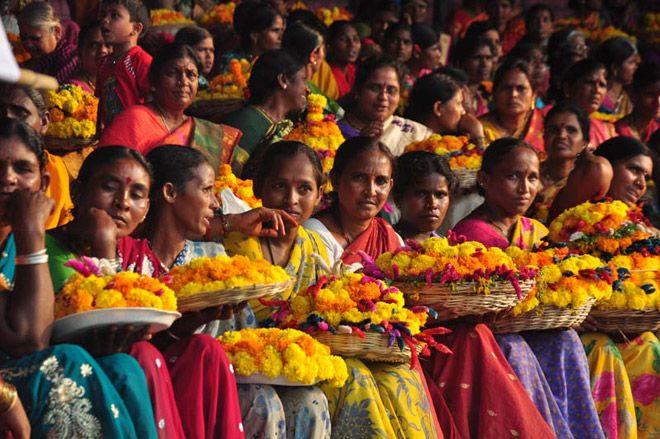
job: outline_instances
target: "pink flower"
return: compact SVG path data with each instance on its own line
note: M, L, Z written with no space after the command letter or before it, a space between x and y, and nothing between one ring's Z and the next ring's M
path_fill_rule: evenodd
M656 398L660 397L660 376L653 374L643 374L633 381L631 386L633 395L635 402L645 405L651 404Z
M595 401L605 401L615 397L615 380L613 372L603 372L597 380L592 391L592 395Z

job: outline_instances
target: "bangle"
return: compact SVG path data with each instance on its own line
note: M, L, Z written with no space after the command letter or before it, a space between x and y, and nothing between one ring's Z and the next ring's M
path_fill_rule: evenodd
M220 212L218 216L220 220L221 225L223 229L222 233L222 237L225 238L227 237L231 230L231 227L229 223L228 218L224 213Z
M181 337L176 336L170 329L167 329L166 332L171 338L177 341L181 340Z
M15 265L19 266L20 265L33 265L47 263L48 261L48 256L45 248L42 250L28 254L22 255L17 255L15 258Z
M4 382L0 386L0 415L4 414L13 408L18 398L16 388L11 384Z

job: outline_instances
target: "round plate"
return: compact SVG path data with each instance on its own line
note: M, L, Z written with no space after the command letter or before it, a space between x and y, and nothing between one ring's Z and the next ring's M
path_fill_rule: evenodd
M289 380L283 376L279 376L275 378L271 378L265 375L261 374L253 374L248 376L244 376L236 374L235 379L238 384L259 384L263 385L286 386L299 387L308 386L312 386L317 383L310 384L306 384L299 382L294 382Z
M94 310L69 315L54 321L52 336L53 340L59 342L75 340L87 331L108 326L117 325L149 326L149 333L153 334L169 328L175 320L182 316L177 311L167 311L151 308L139 307L131 308L110 308Z

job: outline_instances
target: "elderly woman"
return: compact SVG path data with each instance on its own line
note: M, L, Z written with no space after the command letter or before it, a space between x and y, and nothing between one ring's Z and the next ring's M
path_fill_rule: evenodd
M539 151L544 151L543 138L543 118L540 110L535 108L536 95L532 87L533 78L531 69L528 63L519 59L512 59L500 66L496 72L493 87L493 92L494 109L480 118L484 128L485 139L487 144L504 137L513 137L524 141L531 145Z
M148 104L131 106L116 116L112 123L104 130L99 146L120 145L127 145L144 154L159 145L170 144L192 147L202 151L216 169L223 163L228 163L234 148L241 134L238 130L185 115L185 111L193 101L197 92L201 65L196 53L190 46L180 45L170 45L161 49L154 59L149 71L149 76L153 91L154 100Z
M24 7L18 18L22 43L30 53L32 58L29 62L28 67L38 72L53 76L61 83L66 83L78 68L79 62L78 54L75 46L64 40L62 26L55 14L51 5L45 2L33 2Z
M563 99L563 94L561 82L566 72L573 64L584 59L588 56L588 48L584 34L580 30L572 29L564 29L554 32L550 37L546 52L548 56L548 61L550 68L550 86L548 94L549 101L559 101Z
M599 111L605 113L621 117L628 115L632 110L632 103L629 95L626 89L633 83L634 74L639 66L641 59L636 47L631 41L623 37L612 37L601 44L596 51L595 56L607 69L607 75L608 79L607 90Z

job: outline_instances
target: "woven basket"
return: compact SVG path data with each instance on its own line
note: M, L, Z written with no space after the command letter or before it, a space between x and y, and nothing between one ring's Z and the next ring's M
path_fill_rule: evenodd
M468 189L472 188L476 186L477 179L477 175L478 169L457 169L453 171L457 178L458 179L460 188L464 189Z
M488 284L490 290L488 294L484 294L482 285L477 282L462 282L447 284L427 284L418 281L414 282L393 283L405 294L407 305L423 305L432 307L439 307L451 309L457 316L478 315L500 311L515 306L519 301L518 295L510 282L506 281L495 281ZM520 286L523 299L534 286L534 281L520 281Z
M330 347L332 354L344 357L353 357L365 360L372 361L394 363L408 363L411 359L411 351L407 345L401 350L396 343L392 346L388 348L388 342L389 338L386 334L370 332L365 332L365 339L355 334L333 334L329 332L317 332L312 335L320 342ZM415 347L419 354L424 347L419 345Z
M605 310L593 309L590 314L594 321L595 326L601 331L611 333L637 334L648 331L654 332L660 330L660 311L650 308L642 310Z
M243 107L244 101L239 99L221 100L200 100L193 101L193 104L186 110L186 114L202 119L208 120L215 123L220 123L223 118L228 114Z
M94 144L98 140L94 137L88 138L71 137L73 138L60 138L49 136L44 137L45 146L49 149L60 150L65 150L70 151L79 150L87 146Z
M577 309L561 308L551 305L540 305L536 308L526 313L521 314L517 316L507 316L504 318L488 324L494 333L515 333L536 330L546 330L564 328L569 328L578 326L585 320L591 309L596 299L590 297L585 305Z
M277 296L291 287L291 281L282 283L266 285L258 285L247 287L238 287L224 290L200 293L189 296L179 297L177 300L179 312L183 312L196 311L212 307L223 305L235 305L249 300Z

